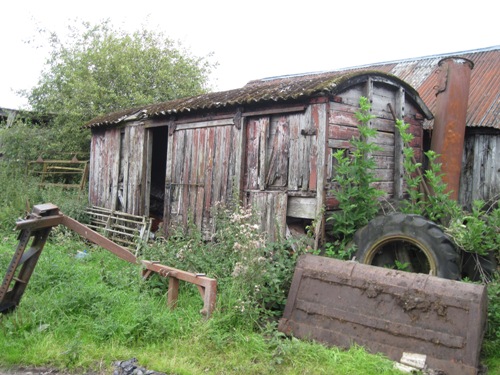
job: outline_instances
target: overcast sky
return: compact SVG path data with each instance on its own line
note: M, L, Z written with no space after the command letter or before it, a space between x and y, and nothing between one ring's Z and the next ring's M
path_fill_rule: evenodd
M146 22L153 29L161 28L171 39L180 40L194 55L204 56L211 52L219 65L212 78L214 87L219 91L241 87L253 79L275 76L328 70L402 59L470 50L500 45L499 16L496 2L483 0L468 2L433 0L406 1L398 0L347 1L331 0L302 1L290 0L254 0L250 1L224 0L178 0L94 1L11 0L2 2L0 9L0 107L17 109L28 104L15 94L16 90L29 89L36 84L47 55L45 51L25 42L35 36L38 27L43 27L63 35L69 23L78 19L95 23L108 18L118 27L133 31Z

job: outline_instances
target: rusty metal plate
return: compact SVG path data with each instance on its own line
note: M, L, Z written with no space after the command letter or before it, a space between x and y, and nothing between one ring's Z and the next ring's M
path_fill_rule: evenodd
M427 356L427 366L435 370L439 369L449 374L476 374L479 363L479 356L486 323L487 311L487 298L485 286L444 279L433 276L399 271L352 262L348 262L307 254L300 258L296 268L283 317L280 321L279 330L299 338L316 340L325 344L347 348L355 343L374 353L383 353L393 360L399 361L404 352L418 353Z

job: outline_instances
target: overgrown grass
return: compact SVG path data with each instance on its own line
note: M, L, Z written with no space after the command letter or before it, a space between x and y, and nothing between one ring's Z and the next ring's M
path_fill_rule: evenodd
M136 357L143 366L166 373L185 374L267 374L276 373L301 374L396 374L391 362L381 356L374 356L357 347L345 351L309 342L290 339L277 332L273 323L257 332L251 324L234 326L227 311L219 307L210 320L204 320L199 313L203 302L194 287L182 283L178 308L172 311L165 307L165 295L158 291L162 288L141 279L138 267L122 261L106 251L92 246L65 233L56 231L44 249L21 304L15 312L0 317L0 366L47 366L79 372L88 370L111 373L113 361ZM0 248L0 267L5 270L16 243L15 235L5 233ZM81 260L75 257L77 251L87 249L89 255ZM221 289L218 297L222 306L228 292Z
M199 312L203 304L197 289L190 284L181 284L178 306L173 312L166 307L166 281L155 276L146 281L141 279L139 266L128 264L106 251L88 243L61 227L53 229L19 307L12 314L0 315L0 367L45 366L78 373L92 371L112 373L112 362L136 357L142 366L169 374L383 374L396 374L391 362L382 356L368 354L364 349L355 347L347 351L285 337L276 330L276 320L283 307L297 254L284 245L265 246L248 212L236 211L231 214L223 209L218 212L220 230L209 247L195 230L188 237L180 233L167 242L160 239L154 245L143 248L143 257L152 258L183 269L204 271L219 279L217 308L210 320L205 320ZM3 188L0 194L0 270L2 278L17 244L16 234L12 229L17 218L21 218L36 204L53 202L67 215L83 220L82 209L86 204L86 195L71 191L39 188L36 180L28 178L22 169L0 163L0 172ZM85 258L74 257L81 250L88 250Z
M173 374L398 374L391 362L381 355L372 355L359 347L343 350L285 336L276 330L276 322L282 312L296 258L303 250L300 244L295 244L293 252L287 243L265 244L249 212L238 209L230 211L220 207L217 233L208 245L194 229L187 236L180 232L167 241L160 239L144 248L141 256L186 270L204 272L219 279L217 308L210 320L203 319L199 312L203 304L195 286L181 283L178 307L172 311L166 307L166 281L155 276L146 281L141 279L139 266L128 264L106 251L88 243L63 228L53 229L20 305L12 314L0 316L0 367L43 366L80 373L89 371L112 373L112 362L136 357L141 365L153 370ZM64 213L81 220L81 208L86 205L86 196L73 192L38 188L36 182L28 180L21 172L7 172L0 169L4 189L0 193L0 202L6 207L0 213L0 278L7 268L17 243L16 234L12 229L17 218L25 215L27 201L30 205L51 202L59 206ZM491 283L489 317L491 322L484 348L484 361L490 368L490 374L500 370L498 355L500 346L499 329L500 294L497 283ZM86 249L88 256L80 259L74 255Z

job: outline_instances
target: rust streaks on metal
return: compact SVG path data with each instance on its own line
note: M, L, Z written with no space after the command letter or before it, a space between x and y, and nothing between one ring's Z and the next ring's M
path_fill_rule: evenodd
M168 307L175 308L177 304L178 290L179 285L177 281L181 280L193 284L197 286L204 303L203 309L199 312L208 317L212 314L215 307L216 299L217 283L216 279L207 277L203 274L197 274L184 271L150 261L144 260L140 262L146 268L143 271L143 277L146 278L150 276L151 272L157 272L160 276L169 278L168 301Z
M130 251L75 220L61 213L57 206L49 203L40 205L34 207L31 214L26 219L16 223L16 228L21 231L18 245L0 288L0 312L9 312L16 308L26 288L52 227L61 224L74 231L84 238L105 249L122 259L133 264L138 264L137 258ZM191 283L197 286L203 299L204 305L201 313L207 317L211 315L215 307L217 285L217 281L202 274L195 274L184 271L149 261L142 261L144 268L142 277L147 278L152 272L156 272L163 277L169 277L168 305L173 308L177 304L179 280ZM30 248L26 251L28 245L31 238L33 238Z
M487 292L484 286L439 278L434 276L404 272L317 256L306 255L300 258L294 275L285 310L278 329L299 338L313 339L323 343L347 348L354 343L366 347L369 351L385 353L391 359L399 361L405 351L426 355L428 368L443 370L451 374L476 375L479 364L479 357L486 321Z

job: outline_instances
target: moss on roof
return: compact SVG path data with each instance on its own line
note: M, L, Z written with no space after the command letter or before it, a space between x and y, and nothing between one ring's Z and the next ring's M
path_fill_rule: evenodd
M408 94L421 106L423 112L432 117L426 106L420 99L417 92L410 86L396 76L376 71L343 71L279 77L252 81L241 88L227 91L209 93L185 98L128 109L100 116L87 123L84 127L96 127L116 124L127 121L176 114L185 114L198 111L237 107L259 103L283 102L308 98L325 95L335 95L351 86L367 80L370 77L403 86Z

